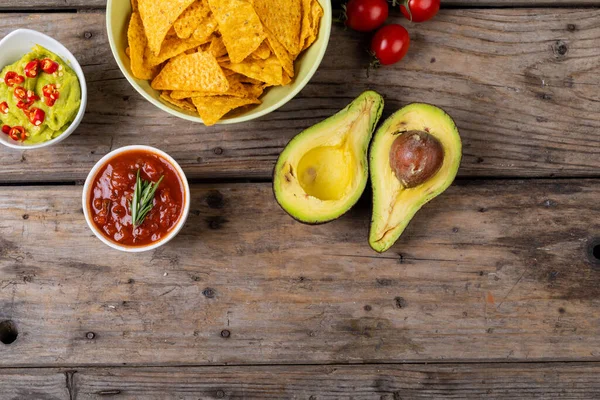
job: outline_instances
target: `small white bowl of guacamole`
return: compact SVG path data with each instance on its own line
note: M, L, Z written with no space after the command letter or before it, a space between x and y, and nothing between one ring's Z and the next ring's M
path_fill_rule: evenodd
M83 71L72 53L56 40L37 31L26 29L18 29L0 40L0 142L10 148L25 150L47 147L60 142L68 137L79 125L84 115L87 102L87 89Z

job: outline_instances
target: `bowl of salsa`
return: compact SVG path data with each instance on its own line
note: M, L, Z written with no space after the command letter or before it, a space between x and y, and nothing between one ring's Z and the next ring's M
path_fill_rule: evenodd
M123 147L111 152L98 161L89 174L84 185L82 199L84 215L89 226L93 232L102 242L115 249L127 252L140 252L154 249L168 242L179 233L186 221L190 205L190 191L186 177L178 163L166 153L153 147L136 145Z

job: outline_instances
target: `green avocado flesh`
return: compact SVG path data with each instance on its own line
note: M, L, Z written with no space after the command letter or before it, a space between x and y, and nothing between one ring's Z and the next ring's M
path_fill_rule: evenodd
M345 108L331 117L307 129L296 136L290 141L281 154L275 167L273 188L276 199L282 208L294 218L304 223L315 224L327 222L338 218L350 209L358 200L365 189L368 178L368 162L367 157L368 147L374 130L381 115L384 104L383 98L377 92L367 91L362 94Z
M370 171L373 195L373 211L369 239L370 246L379 253L389 249L401 235L416 212L425 204L446 190L456 177L462 155L462 145L457 127L449 115L439 108L426 104L415 103L402 108L385 121L375 134L370 150ZM443 150L443 160L438 170L423 182L413 187L405 187L393 170L390 163L390 153L394 142L401 135L415 132L422 132L430 135L439 141Z

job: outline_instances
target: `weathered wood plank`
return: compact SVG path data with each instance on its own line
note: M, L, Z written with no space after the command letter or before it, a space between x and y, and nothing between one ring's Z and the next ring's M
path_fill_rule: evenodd
M3 187L0 199L0 320L14 320L20 333L15 343L1 346L0 366L103 364L163 364L371 362L478 360L600 360L599 272L586 260L586 248L600 233L599 181L530 181L460 182L418 214L401 240L385 255L376 255L367 245L367 230L370 217L366 200L346 216L330 224L315 227L298 224L277 207L268 184L194 185L191 217L180 235L170 245L146 254L134 255L112 251L91 235L81 214L80 187Z
M172 399L189 400L222 398L267 399L378 399L382 400L405 399L445 399L450 398L473 399L505 399L526 398L561 399L591 399L600 397L600 382L597 378L600 368L597 363L512 363L476 364L405 364L302 366L188 367L96 368L79 368L71 370L47 369L0 369L0 389L4 400L81 400L110 398L150 400L159 399Z
M74 376L74 392L77 400L99 399L102 393L118 393L118 399L140 399L149 400L170 398L187 400L223 398L228 399L377 399L382 400L409 399L446 399L450 398L473 399L507 399L526 398L563 399L590 399L600 397L600 382L597 378L600 368L595 364L451 364L443 365L290 366L262 367L153 368L89 369L78 371Z
M83 64L89 83L90 97L87 115L79 130L64 143L47 150L22 153L5 149L0 154L0 181L83 180L94 162L111 149L130 144L150 144L164 149L180 161L189 176L195 178L250 177L269 178L276 158L286 142L298 132L340 109L363 90L370 88L385 94L387 101L386 115L410 101L424 101L442 106L455 117L463 137L465 155L461 172L462 176L596 176L600 168L600 101L600 57L594 44L600 39L600 9L503 9L498 10L444 10L434 22L412 27L412 52L398 67L380 69L366 78L365 36L335 27L330 48L320 69L312 81L298 97L280 110L257 121L238 125L208 128L175 119L160 111L137 95L121 75L108 48L102 13L25 15L5 14L0 22L0 36L18 27L33 25L64 42Z
M68 389L67 379L68 373L53 369L0 369L0 398L3 400L70 400Z

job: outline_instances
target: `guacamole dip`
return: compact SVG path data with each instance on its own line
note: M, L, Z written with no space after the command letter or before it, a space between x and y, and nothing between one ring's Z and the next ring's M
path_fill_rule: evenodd
M22 141L26 144L34 144L44 142L59 136L66 130L73 121L78 112L81 102L81 88L76 74L59 56L36 44L32 51L16 62L3 68L0 74L0 120L3 133L8 135L14 140Z

